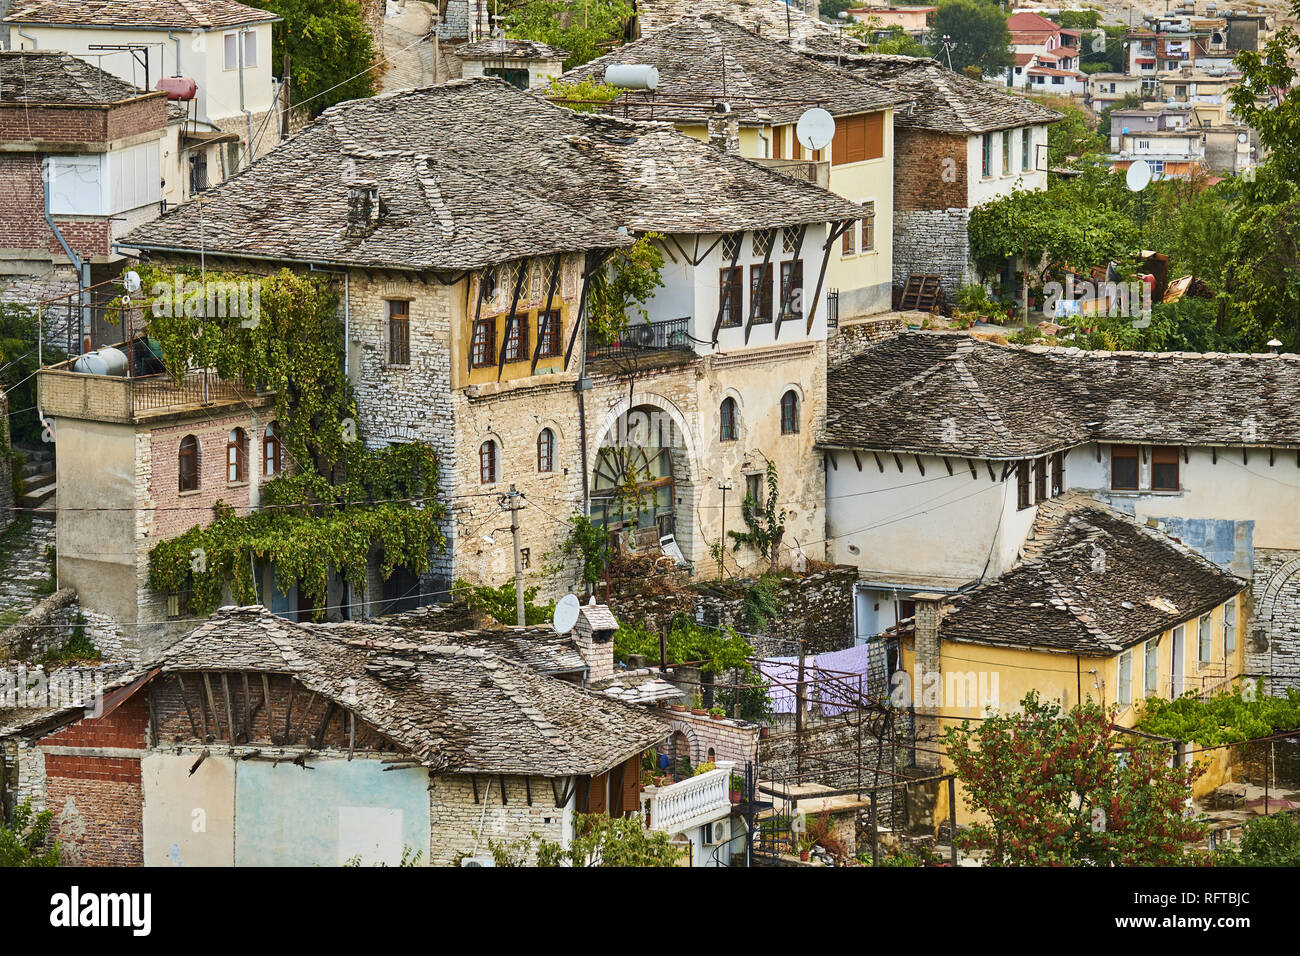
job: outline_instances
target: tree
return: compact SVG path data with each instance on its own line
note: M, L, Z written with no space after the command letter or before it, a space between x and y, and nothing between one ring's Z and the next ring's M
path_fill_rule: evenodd
M543 840L538 843L536 856L538 867L572 866L577 867L670 867L679 865L683 858L683 850L671 844L667 833L647 831L639 817L612 818L602 814L574 814L574 835L567 848L556 842Z
M13 808L7 826L0 822L0 867L55 867L60 864L61 848L57 842L46 845L53 819L53 811L47 810L33 813L30 798Z
M520 5L502 12L500 16L509 37L534 40L567 51L569 55L564 62L564 70L570 70L603 54L623 41L628 26L635 14L632 5L626 0L525 0Z
M10 440L16 443L34 443L40 440L43 428L37 415L36 403L36 375L41 357L47 366L62 361L65 357L63 352L45 345L43 356L38 357L37 339L38 325L36 314L24 307L0 302L0 388L6 395L9 410Z
M1168 766L1169 751L1159 744L1127 737L1119 741L1112 729L1116 708L1104 709L1091 699L1064 714L1057 702L1042 703L1032 691L1021 702L1019 713L990 715L973 728L969 720L944 732L948 755L965 790L966 804L987 819L973 824L956 838L961 849L985 851L990 865L1175 865L1189 861L1188 843L1203 838L1205 826L1189 818L1186 810L1198 769Z
M1048 167L1055 168L1078 166L1085 157L1093 157L1105 151L1107 145L1105 137L1095 130L1083 110L1062 104L1058 104L1054 107L1063 114L1063 119L1048 126Z
M767 497L760 501L747 494L742 504L742 518L748 530L742 532L732 531L726 532L733 542L733 552L738 551L741 545L749 545L759 554L767 558L771 567L775 569L779 560L779 551L785 530L786 512L778 506L778 477L775 462L768 461L766 472Z
M1300 866L1300 828L1294 816L1283 812L1274 815L1256 818L1246 821L1242 838L1236 847L1228 846L1221 848L1216 855L1215 862L1226 866L1292 867Z
M654 243L663 237L656 233L646 233L637 238L633 245L616 249L604 267L592 274L588 292L587 308L589 327L603 342L612 343L629 326L633 312L643 319L649 317L642 305L653 296L656 289L663 286L662 271L664 264L663 254Z
M1243 50L1234 58L1234 68L1242 73L1241 83L1230 91L1229 98L1238 121L1255 129L1263 146L1272 152L1270 160L1281 178L1294 184L1300 183L1300 86L1292 86L1298 72L1291 64L1293 53L1300 50L1300 37L1292 26L1282 26L1267 42L1262 51ZM1292 16L1300 17L1300 0L1291 0ZM1285 91L1279 98L1278 91Z
M975 67L987 78L1013 66L1015 58L1010 45L1010 34L1007 27L1005 14L998 5L980 0L940 0L930 33L932 49L936 58L942 63L948 63L948 54L944 51L942 39L945 35L951 38L951 67L959 73L968 67Z
M858 20L851 21L844 29L844 34L863 43L867 52L873 53L927 58L931 56L931 52L925 45L896 25L885 27L879 17L872 16L865 22Z
M604 528L596 524L586 515L574 514L569 520L570 530L559 548L559 553L566 559L578 561L581 581L588 591L601 580L609 559L609 544L608 535ZM561 571L563 567L556 567L555 571Z
M266 0L258 6L284 18L273 30L272 69L282 80L285 54L289 59L291 104L306 103L312 117L338 102L372 96L375 90L375 61L373 41L357 0Z

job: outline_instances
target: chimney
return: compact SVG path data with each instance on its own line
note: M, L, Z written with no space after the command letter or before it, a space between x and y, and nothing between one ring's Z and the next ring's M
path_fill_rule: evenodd
M738 118L728 103L720 102L715 104L714 111L708 119L708 141L711 146L722 151L738 155L740 150Z
M912 678L911 694L915 712L916 766L936 772L940 770L940 721L943 693L939 628L946 610L945 604L947 596L939 593L921 592L909 596L915 602L914 627L914 671Z
M353 238L364 238L370 235L378 223L380 212L379 192L378 185L370 181L361 180L350 183L348 187L348 203L346 235Z
M612 637L619 625L608 606L597 603L593 595L589 603L580 609L573 633L577 649L588 666L588 682L595 682L614 676Z

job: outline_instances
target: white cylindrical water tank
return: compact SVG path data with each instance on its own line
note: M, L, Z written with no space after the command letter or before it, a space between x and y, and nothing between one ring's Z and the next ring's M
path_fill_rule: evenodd
M652 65L630 64L612 64L606 67L604 74L604 82L611 86L624 89L639 90L653 90L657 88L659 76L657 68Z
M73 367L73 371L85 374L112 376L122 376L126 374L128 365L127 355L119 349L112 347L105 347L96 351L84 354L75 360Z

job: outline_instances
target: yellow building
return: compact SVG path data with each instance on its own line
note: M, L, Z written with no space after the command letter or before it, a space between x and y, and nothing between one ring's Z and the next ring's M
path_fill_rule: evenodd
M716 15L685 18L563 75L560 82L605 81L607 67L630 65L654 66L659 79L654 91L629 91L606 108L618 116L671 122L682 132L821 186L860 206L861 218L841 222L832 237L833 249L825 276L826 286L835 291L839 318L886 311L891 307L894 173L894 109L912 98L899 88L860 80ZM827 147L813 150L800 142L795 132L801 115L813 108L823 109L834 117L834 135Z
M1074 492L1040 504L1033 530L1016 565L997 578L955 598L919 593L913 625L902 637L901 660L916 715L917 766L948 770L941 739L945 729L985 716L991 707L1002 713L1015 710L1029 690L1068 709L1087 699L1117 708L1116 725L1130 728L1138 721L1144 699L1210 693L1233 684L1243 674L1247 584L1175 540L1086 495ZM959 801L959 820L969 816Z

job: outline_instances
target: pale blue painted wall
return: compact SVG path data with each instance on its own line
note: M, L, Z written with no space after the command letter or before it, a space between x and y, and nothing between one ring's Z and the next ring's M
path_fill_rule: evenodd
M345 760L309 761L310 771L288 763L276 765L266 762L241 762L236 773L235 814L235 866L336 866L355 852L361 852L367 864L375 856L395 866L404 845L423 852L422 860L427 862L430 842L430 818L427 771L420 768L386 771L378 760ZM343 840L341 844L340 817L347 819Z

